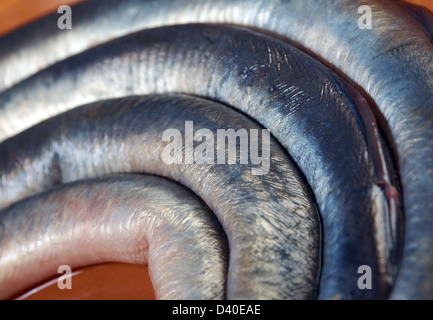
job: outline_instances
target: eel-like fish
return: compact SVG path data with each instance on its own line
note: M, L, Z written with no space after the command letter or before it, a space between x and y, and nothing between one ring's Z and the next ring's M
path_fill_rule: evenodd
M0 299L8 298L36 283L56 274L60 265L67 265L72 268L112 261L149 265L149 273L157 299L224 299L228 252L227 240L221 226L212 212L194 193L176 183L159 177L132 174L90 179L64 184L18 202L0 211Z
M227 299L312 299L316 296L320 266L320 221L313 197L302 174L282 147L264 131L258 138L260 126L230 108L201 98L178 95L156 95L103 101L72 110L49 120L3 142L0 146L0 184L1 206L6 205L8 201L14 202L56 184L115 173L140 172L163 176L181 183L196 193L212 210L218 218L228 238L230 253L227 280ZM211 140L218 141L218 130L252 131L245 144L250 146L250 161L226 165L218 155L223 151L229 153L238 150L244 155L245 139L237 149L219 144L215 149ZM200 139L200 129L205 133L208 148L200 149L198 142L192 139ZM214 161L206 160L204 164L197 163L203 154L215 156ZM169 142L169 134L174 131L183 135L180 139ZM266 174L254 174L268 162ZM189 262L182 268L190 268ZM189 129L190 120L193 126Z
M139 94L181 92L206 97L226 104L246 113L268 129L288 151L305 176L314 194L323 218L324 232L324 262L321 275L321 298L385 298L393 278L391 253L396 244L388 239L396 228L387 222L397 213L389 210L395 199L387 198L376 173L378 169L366 140L367 130L345 85L332 71L316 60L292 46L249 30L231 26L198 24L166 27L147 30L118 39L56 64L0 94L0 126L4 137L39 121L82 104L97 100ZM359 266L369 264L373 272L373 285L377 290L359 290L357 283Z
M433 257L429 254L433 247L433 204L431 200L433 181L433 83L432 19L428 12L422 12L395 0L293 0L289 1L279 0L188 0L184 1L94 0L73 7L73 30L59 30L57 26L58 14L54 14L5 37L0 42L0 63L3 76L1 88L7 88L48 65L107 40L145 28L174 24L203 22L210 23L228 23L252 27L289 39L328 63L359 85L378 107L376 113L387 121L381 126L389 128L388 139L395 147L404 194L404 204L406 216L405 248L398 282L393 297L398 299L409 298L433 298L433 269ZM360 28L358 22L361 16L358 10L361 6L369 6L371 10L372 29Z

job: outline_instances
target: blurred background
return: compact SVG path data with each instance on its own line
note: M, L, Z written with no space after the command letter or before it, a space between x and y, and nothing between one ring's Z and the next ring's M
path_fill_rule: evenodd
M72 280L72 290L59 290L57 286L57 276L50 281L38 285L30 291L23 294L20 299L125 299L131 300L138 299L155 300L153 289L148 274L147 266L136 266L118 263L108 263L75 270ZM90 0L0 0L0 36L8 33L43 16L56 11L60 5L73 5L77 3ZM433 12L433 0L407 0L407 2L423 6L429 9Z
M25 24L35 20L49 13L56 12L58 7L61 5L71 5L85 1L83 0L0 0L0 36L20 27Z

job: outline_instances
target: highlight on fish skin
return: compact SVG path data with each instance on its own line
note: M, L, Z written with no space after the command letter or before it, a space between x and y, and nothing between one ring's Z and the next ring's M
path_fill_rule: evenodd
M227 242L224 232L210 209L195 195L183 187L159 176L132 175L117 175L77 181L61 185L15 203L11 206L0 211L1 232L0 237L0 298L7 298L56 273L59 265L67 265L72 268L110 261L125 262L137 264L149 264L150 275L157 299L224 299L227 267ZM185 261L189 262L185 269Z
M433 299L433 200L433 42L433 14L426 9L396 0L313 0L309 1L247 0L174 0L150 1L128 0L95 0L68 7L0 38L0 186L2 207L13 205L49 188L79 179L121 172L142 172L164 176L192 189L210 208L221 223L229 242L226 299ZM236 140L236 149L223 151L217 142ZM268 133L271 148L268 155L263 148ZM281 210L292 213L280 219L274 213ZM142 113L133 106L148 105L147 113ZM265 235L273 241L256 241ZM261 141L253 135L261 131ZM223 155L230 163L218 160Z

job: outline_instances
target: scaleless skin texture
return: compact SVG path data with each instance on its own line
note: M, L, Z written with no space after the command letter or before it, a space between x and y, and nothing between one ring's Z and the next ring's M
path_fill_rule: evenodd
M288 39L321 59L360 86L378 106L376 113L387 122L381 125L389 129L388 139L395 147L404 194L404 206L406 215L405 244L399 279L392 297L398 299L433 299L433 257L430 253L433 249L433 204L432 197L433 175L433 82L432 17L427 11L392 0L302 0L280 1L232 0L140 1L94 0L73 7L73 29L66 32L57 29L58 14L54 14L7 36L0 40L0 64L3 76L1 88L5 89L47 66L55 62L87 49L92 46L141 29L171 24L194 23L228 23L251 27ZM372 9L372 30L358 28L358 20L361 16L357 9L364 4Z
M224 299L228 251L227 240L221 226L209 208L194 194L178 184L159 177L131 174L85 180L62 185L16 203L0 212L0 298L5 299L56 273L59 265L67 265L73 268L99 263L113 261L137 264L148 264L150 276L157 299Z
M0 144L0 168L2 205L13 202L54 185L80 179L120 172L141 172L163 176L179 182L192 190L205 201L218 218L223 227L229 241L230 257L227 280L227 299L313 299L316 295L320 261L320 223L314 200L301 173L282 147L272 138L268 144L259 142L258 152L263 152L270 165L267 174L255 175L253 169L258 169L256 164L187 164L191 158L185 141L184 163L180 164L167 164L164 155L168 142L162 140L166 129L177 129L182 132L185 140L193 139L192 133L186 132L185 121L193 121L194 131L204 128L210 130L217 140L217 129L247 130L260 128L257 124L226 106L200 98L177 95L157 95L104 101L78 108L48 120ZM186 262L183 268L191 268ZM265 150L270 150L267 157Z
M246 113L268 129L288 151L305 176L315 196L323 219L324 231L324 260L321 276L320 298L367 299L387 297L394 272L390 255L398 245L389 241L389 236L396 227L389 224L390 216L397 215L388 209L388 200L376 174L376 166L367 144L366 132L355 105L344 84L331 70L301 51L282 42L245 29L218 25L184 25L147 30L100 46L48 68L0 95L2 125L29 125L79 105L101 99L126 96L136 94L182 92L210 98L224 103ZM375 290L359 290L358 285L358 267L367 264L373 269L372 282Z

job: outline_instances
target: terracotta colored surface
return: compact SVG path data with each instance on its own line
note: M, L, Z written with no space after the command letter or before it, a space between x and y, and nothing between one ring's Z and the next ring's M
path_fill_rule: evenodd
M143 266L118 263L107 263L74 270L72 270L72 276L70 280L71 288L59 289L58 282L62 274L58 275L51 280L36 287L20 296L15 298L21 300L115 300L154 300L155 298L153 289L148 274L147 266ZM59 283L64 283L67 281L62 278Z
M84 1L82 0L0 0L0 36L13 30L24 24L37 19L49 13L57 10L60 5L71 5Z
M422 6L423 6L433 11L433 0L408 0L404 1L407 2Z
M57 285L57 278L54 279L52 284L43 288L37 288L25 299L142 299L154 299L154 293L149 279L147 266L135 266L126 264L112 263L92 266L81 269L80 272L72 277L72 289L68 290L60 290ZM20 27L20 26L35 20L51 12L55 12L59 6L65 4L69 6L85 0L0 0L0 36ZM408 0L408 2L424 6L433 11L433 0Z

